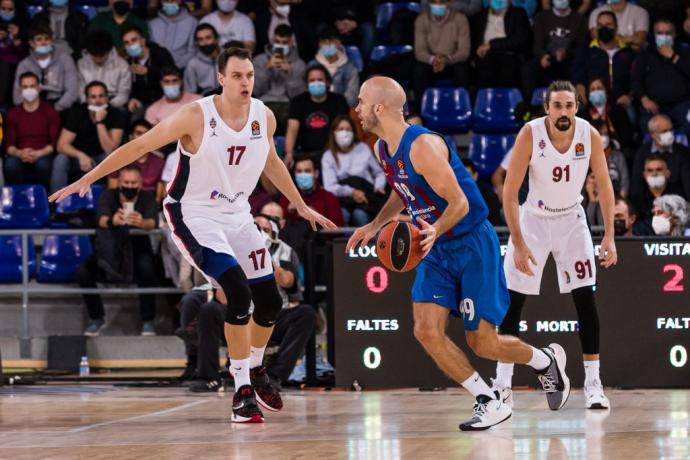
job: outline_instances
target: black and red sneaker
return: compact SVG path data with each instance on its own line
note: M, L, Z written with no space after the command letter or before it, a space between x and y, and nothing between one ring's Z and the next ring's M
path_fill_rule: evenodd
M255 389L257 402L264 408L270 411L276 412L281 410L283 406L283 402L278 389L270 383L270 379L264 366L259 366L250 370L250 378L252 385Z
M263 423L264 419L261 411L257 404L253 388L249 385L244 385L235 392L233 397L233 401L231 421L237 423Z

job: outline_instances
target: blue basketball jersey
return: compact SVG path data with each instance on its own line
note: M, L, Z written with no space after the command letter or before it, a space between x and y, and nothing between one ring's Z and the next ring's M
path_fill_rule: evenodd
M391 156L383 139L378 141L378 155L388 182L396 193L400 196L415 224L419 227L416 219L421 218L432 225L439 218L446 208L447 202L435 193L424 177L416 173L410 160L410 148L415 139L422 134L428 134L441 135L418 125L410 125L405 132L395 153ZM444 235L438 238L450 238L466 234L482 223L488 217L488 209L474 180L467 171L461 161L456 151L446 143L449 151L449 162L457 180L469 203L469 213Z

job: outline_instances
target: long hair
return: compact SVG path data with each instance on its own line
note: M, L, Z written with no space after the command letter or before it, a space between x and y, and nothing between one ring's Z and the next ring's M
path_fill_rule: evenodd
M338 156L346 152L342 150L335 140L335 132L342 121L345 121L349 124L354 136L352 147L357 143L360 142L354 122L346 115L338 115L333 121L330 128L326 148L331 151L334 157L337 166L339 167L339 161Z

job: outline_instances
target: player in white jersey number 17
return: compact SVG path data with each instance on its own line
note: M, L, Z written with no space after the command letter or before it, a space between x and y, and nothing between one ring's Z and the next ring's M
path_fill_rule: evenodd
M170 222L176 244L187 258L219 287L217 299L226 305L225 333L231 359L231 370L236 386L231 421L236 422L263 422L263 414L257 405L272 411L281 410L282 404L278 390L270 385L262 362L264 350L282 303L272 271L256 253L265 250L265 246L254 251L246 244L264 246L251 217L247 200L261 173L265 174L316 231L317 225L331 229L337 228L332 222L306 205L284 164L277 155L273 141L276 123L274 114L259 101L251 98L254 81L254 70L249 51L238 48L228 48L219 55L217 77L223 93L185 105L145 134L118 148L95 168L74 183L53 194L50 198L51 202L61 201L73 193L84 195L95 181L135 161L142 156L172 142L179 141L180 164L176 178L165 203L166 218ZM236 156L234 141L247 142ZM233 227L228 219L234 219L241 222ZM254 310L251 316L248 311L253 300ZM248 145L256 146L253 155ZM250 262L254 255L254 272ZM228 139L229 145L224 145L222 139ZM256 151L265 148L269 151Z

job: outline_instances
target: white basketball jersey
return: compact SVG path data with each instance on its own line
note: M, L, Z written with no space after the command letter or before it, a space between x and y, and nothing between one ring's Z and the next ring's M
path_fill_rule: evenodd
M550 140L546 127L546 116L529 122L531 128L533 149L529 165L529 191L527 199L523 205L526 210L534 214L544 216L552 216L565 214L579 205L583 198L581 193L589 168L591 152L591 131L590 124L585 120L575 117L575 130L573 140L569 148L564 154L555 149Z
M185 151L180 141L176 147L180 153L180 158L175 179L168 184L166 201L178 202L189 205L211 207L217 211L225 214L248 213L250 209L248 198L254 189L265 166L269 149L267 116L264 103L252 97L247 122L239 132L226 125L216 110L212 95L194 102L201 106L204 118L204 131L202 140L197 153L191 154Z

